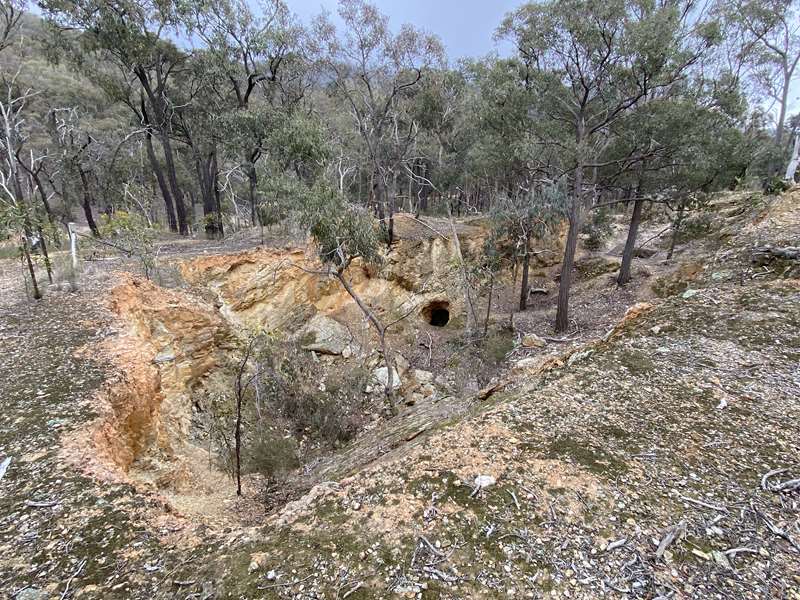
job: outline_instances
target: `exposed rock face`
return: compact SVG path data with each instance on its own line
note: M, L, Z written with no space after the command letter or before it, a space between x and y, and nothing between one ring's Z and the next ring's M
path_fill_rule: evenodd
M135 460L152 451L168 458L173 457L187 438L191 413L188 394L218 362L221 351L230 346L231 338L227 325L211 307L139 279L129 277L111 291L110 307L130 328L109 344L107 351L122 374L121 380L109 381L101 397L105 413L98 420L93 437L98 453L126 472Z
M322 268L300 250L282 251L260 249L235 255L204 257L185 262L181 266L182 275L189 283L210 289L217 297L221 313L233 323L271 331L280 328L286 330L299 329L315 312L328 316L343 315L347 321L356 323L361 320L358 308L339 283L320 274L308 272L302 269L318 270ZM388 310L408 310L425 296L416 297L396 281L392 281L371 272L357 261L348 270L346 274L356 292L371 305Z

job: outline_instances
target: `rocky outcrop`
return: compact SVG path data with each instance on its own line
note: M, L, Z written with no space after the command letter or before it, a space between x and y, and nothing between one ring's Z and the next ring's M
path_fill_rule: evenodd
M105 350L119 373L106 384L98 400L101 415L93 425L91 437L95 452L108 463L126 472L136 460L150 453L169 459L177 456L188 437L191 410L189 394L218 363L224 350L230 347L232 339L227 325L212 307L183 295L155 286L151 282L127 276L123 282L112 290L109 305L127 327L106 343Z

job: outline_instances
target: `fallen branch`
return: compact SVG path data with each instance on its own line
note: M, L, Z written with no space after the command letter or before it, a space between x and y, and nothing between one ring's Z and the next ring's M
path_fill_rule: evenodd
M727 513L730 511L725 507L707 503L696 499L684 496L680 496L680 499L686 502L721 512Z
M61 502L57 501L34 501L26 500L25 503L26 506L36 508L49 508L57 505Z
M751 507L753 510L765 523L770 532L786 541L796 550L800 553L800 545L792 539L786 531L776 525L763 513L756 508L751 501Z
M748 553L754 554L758 554L758 551L754 549L745 547L740 547L738 548L734 548L724 551L724 554L733 558L735 558L737 554Z
M655 554L656 559L661 559L668 548L680 537L686 532L686 521L681 521L671 528L670 528L659 544Z
M800 478L793 479L778 483L774 485L769 483L769 479L789 471L789 468L781 468L777 469L771 470L764 474L761 479L761 487L763 491L778 492L792 492L800 490Z

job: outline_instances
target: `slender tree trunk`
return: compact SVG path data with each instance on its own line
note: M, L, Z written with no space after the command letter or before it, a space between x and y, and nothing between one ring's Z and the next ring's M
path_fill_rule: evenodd
M638 192L637 197L634 202L633 210L623 255L620 271L617 280L617 285L622 286L629 282L631 278L631 266L635 251L635 245L641 220L641 216L643 201L638 198Z
M257 194L257 174L254 162L249 162L247 171L249 188L249 197L251 212L251 222L254 227L261 224L260 214L258 209Z
M396 174L394 174L391 188L389 192L388 205L388 246L390 249L394 239L394 215L396 207L396 197L397 191L396 178Z
M385 389L386 399L389 410L393 416L397 415L397 409L395 401L394 382L395 361L393 352L386 338L386 328L372 311L366 305L352 287L344 275L343 270L335 271L334 275L358 306L375 329L378 334L385 365L387 369L387 383Z
M530 257L530 232L526 230L525 239L525 251L523 257L519 306L519 311L525 311L527 308L527 303L529 291L529 279Z
M494 273L490 273L490 281L488 294L486 316L485 314L484 330L483 334L485 339L487 337L491 312L493 296L494 282Z
M555 328L556 332L566 332L569 325L569 295L572 279L572 273L577 245L582 209L583 166L580 161L575 170L573 197L568 215L569 226L561 272L559 290Z
M685 209L683 201L681 201L673 224L673 230L671 238L670 245L666 259L671 261L679 234L681 225L684 217L684 213Z
M186 215L186 210L181 190L178 182L172 146L168 134L162 131L159 135L165 158L165 165L167 172L167 178L169 182L175 207L179 233L187 236L189 232Z
M45 238L42 228L39 225L38 230L38 234L40 239L40 243L47 273L49 283L53 284L52 266L49 257L49 255Z
M86 220L91 232L94 237L100 237L98 229L92 213L91 203L92 199L88 179L85 172L82 167L78 166L79 175L81 180L83 193L83 209Z
M152 141L152 134L148 128L145 134L145 143L148 159L160 189L165 205L166 214L169 228L171 232L178 232L178 226L172 196L164 175L163 171L155 153Z
M33 298L36 300L42 299L42 295L40 291L36 277L33 263L31 258L28 239L26 235L23 240L22 247L23 253L32 283L33 291Z
M221 216L219 212L216 181L216 169L215 152L210 152L207 157L202 157L198 154L195 154L195 164L200 184L203 203L204 223L204 228L207 239L220 239L223 235Z
M39 191L41 200L47 216L48 222L55 227L55 221L51 206L50 206L44 186L38 173L31 171L31 175Z
M629 282L631 278L631 267L634 256L637 237L640 224L643 205L641 198L642 182L642 172L640 168L637 178L637 184L633 191L634 199L633 209L625 247L623 252L622 261L619 274L617 280L617 285L622 286Z
M234 436L235 440L235 471L237 487L237 495L242 496L241 475L241 450L242 409L244 401L245 385L243 382L243 376L253 348L254 339L251 339L248 344L244 356L237 369L236 386L236 415Z
M216 218L216 227L218 238L220 239L224 238L224 230L223 226L220 193L218 177L218 167L216 149L212 152L209 176L210 174L210 185L213 193L214 209L214 214Z

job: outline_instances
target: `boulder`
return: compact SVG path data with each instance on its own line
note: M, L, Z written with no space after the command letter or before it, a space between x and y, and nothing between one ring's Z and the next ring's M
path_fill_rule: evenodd
M375 381L385 388L388 386L388 368L384 366L378 368L373 371L373 377ZM402 382L399 374L396 369L393 369L393 375L392 388L395 390L402 386Z
M434 377L433 372L423 370L415 369L414 372L414 378L418 383L423 384L429 384L433 383Z
M533 357L517 360L514 364L514 369L528 369L536 367L540 365L540 359Z
M547 346L547 341L534 333L530 333L525 335L522 339L522 346L526 348L541 348Z
M296 334L303 350L318 352L322 354L334 355L351 354L350 345L352 336L345 326L332 318L318 313Z

